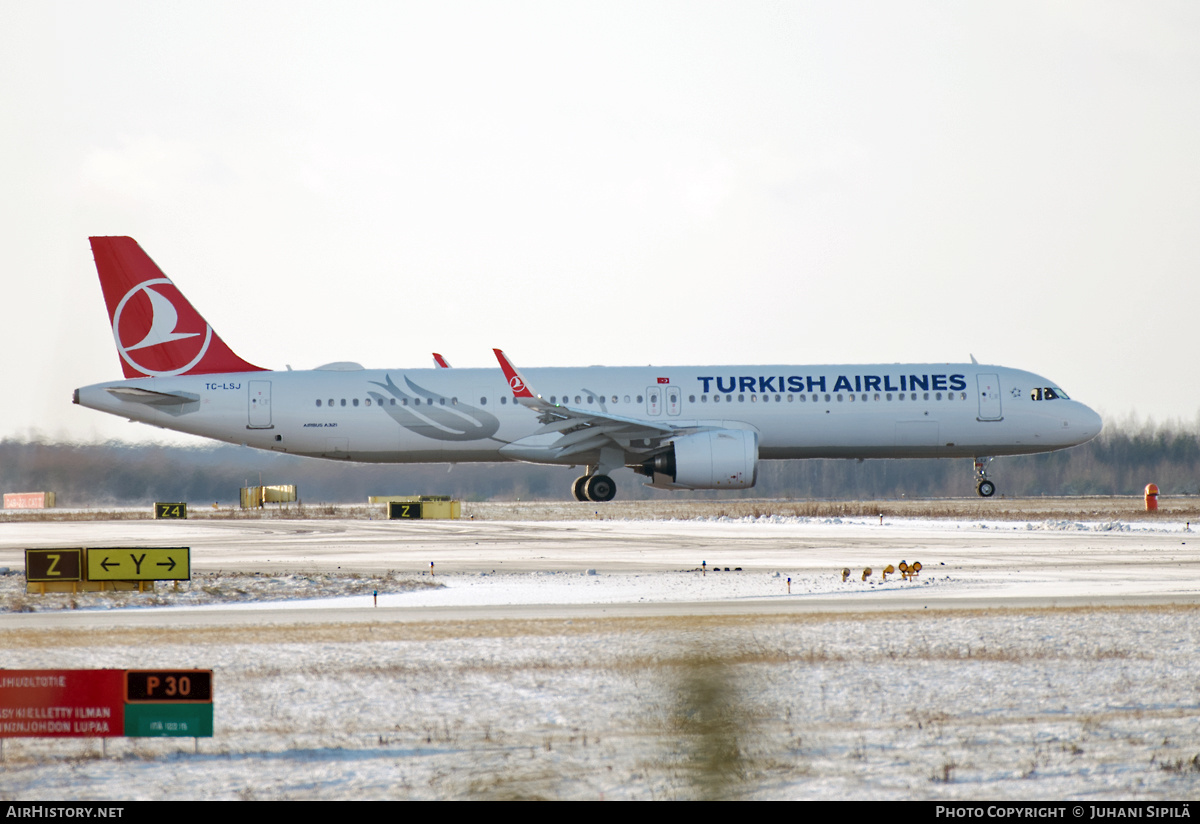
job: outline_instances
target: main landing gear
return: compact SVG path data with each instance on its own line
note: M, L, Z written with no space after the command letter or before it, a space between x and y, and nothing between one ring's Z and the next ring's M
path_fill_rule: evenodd
M610 501L615 497L616 489L616 484L609 476L603 474L583 475L573 482L572 491L577 501L604 502Z
M974 460L974 469L977 493L982 497L991 497L995 494L996 488L994 483L987 479L987 465L994 459L990 457L976 457Z
M613 500L616 493L616 484L608 474L624 465L624 453L620 448L609 446L599 450L598 460L586 467L586 474L576 479L572 485L573 495L577 501L606 502Z

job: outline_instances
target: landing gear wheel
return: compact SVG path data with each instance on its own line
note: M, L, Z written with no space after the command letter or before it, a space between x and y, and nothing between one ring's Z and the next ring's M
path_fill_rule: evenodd
M609 476L597 474L587 477L583 487L588 500L595 502L605 502L610 501L615 497L616 485Z
M994 458L987 456L977 456L974 460L974 470L977 492L979 496L987 498L992 497L995 493L995 484L987 479L987 467Z
M585 485L589 477L585 475L579 477L573 481L572 488L573 495L577 501L584 502L588 500L585 490Z

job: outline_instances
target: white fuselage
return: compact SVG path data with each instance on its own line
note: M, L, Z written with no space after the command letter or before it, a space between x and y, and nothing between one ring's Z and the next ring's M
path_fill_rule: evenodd
M1100 432L1101 418L1084 404L1065 398L1052 382L1026 371L976 364L893 364L877 365L546 368L525 370L525 378L547 399L567 407L679 427L696 425L756 431L760 459L959 457L1008 455L1044 452L1084 443ZM496 369L364 369L342 368L149 378L92 385L76 390L78 404L157 426L233 443L301 455L367 462L481 462L511 460L582 465L595 461L594 454L575 452L560 459L528 438L539 430L538 414L516 403L502 373ZM625 459L632 464L657 446L650 442L627 444ZM138 397L130 388L157 394Z

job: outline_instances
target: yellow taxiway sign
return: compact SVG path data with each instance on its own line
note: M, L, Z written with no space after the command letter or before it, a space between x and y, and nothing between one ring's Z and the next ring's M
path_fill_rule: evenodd
M159 548L87 548L87 578L92 581L111 580L138 581L171 580L190 580L190 547Z

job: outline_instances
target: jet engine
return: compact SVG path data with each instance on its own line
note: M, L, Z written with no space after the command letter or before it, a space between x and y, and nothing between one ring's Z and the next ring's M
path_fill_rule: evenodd
M700 432L678 438L671 443L668 451L657 454L638 467L638 472L653 479L649 486L674 489L734 489L751 488L756 484L758 452L758 434L750 430L717 429Z

